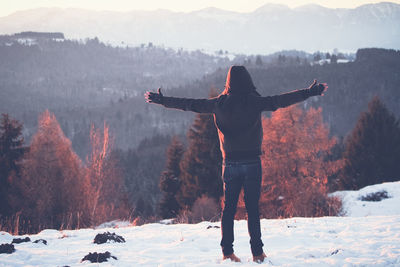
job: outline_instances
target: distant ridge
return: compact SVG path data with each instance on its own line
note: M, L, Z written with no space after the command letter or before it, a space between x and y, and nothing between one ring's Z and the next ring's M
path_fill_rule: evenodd
M338 8L334 9L327 8L317 5L309 5L293 8L278 4L266 4L252 12L244 13L236 12L215 8L207 8L190 12L175 12L167 10L114 12L110 11L95 11L79 9L43 8L19 11L5 17L0 17L0 34L11 34L24 31L47 32L63 32L66 38L81 39L97 37L101 40L116 45L137 45L151 42L156 45L163 45L174 48L201 49L210 51L225 50L236 53L255 54L266 54L278 51L294 49L308 51L330 51L336 48L342 51L355 51L360 47L379 47L393 49L400 49L400 4L386 2L375 4L366 4L353 9Z
M65 39L64 34L59 32L39 32L27 31L25 32L17 33L13 35L13 37L18 38L39 38L56 39Z

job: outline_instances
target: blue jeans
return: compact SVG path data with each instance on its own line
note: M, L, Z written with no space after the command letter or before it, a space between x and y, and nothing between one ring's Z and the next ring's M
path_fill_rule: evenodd
M225 196L224 207L221 223L222 233L222 239L220 244L224 255L229 255L233 253L234 230L233 231L234 219L236 212L238 199L242 186L244 190L244 199L248 217L248 230L250 237L250 242L252 254L255 256L260 256L263 252L263 244L261 240L261 235L259 211L259 203L261 183L261 162L259 158L254 160L240 161L225 161L222 167L222 175L224 182L224 192Z

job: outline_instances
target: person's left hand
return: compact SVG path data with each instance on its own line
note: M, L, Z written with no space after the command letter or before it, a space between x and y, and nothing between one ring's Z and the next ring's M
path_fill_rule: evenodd
M319 95L325 95L323 94L328 88L328 87L327 83L317 83L317 80L314 79L313 85L312 83L309 88L308 88L310 92L310 95L314 96Z
M149 92L149 91L145 93L145 96L146 102L151 103L162 104L163 102L163 94L161 92L161 88L162 87L158 88L158 92L157 93Z

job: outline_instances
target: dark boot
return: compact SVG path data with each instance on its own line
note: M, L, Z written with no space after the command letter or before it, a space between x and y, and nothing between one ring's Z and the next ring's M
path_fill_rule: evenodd
M229 255L224 256L226 255L223 256L223 260L229 259L233 262L241 262L240 258L239 258L233 253Z
M253 256L253 261L260 264L261 263L263 263L265 258L267 257L265 253L260 254L262 255L257 256Z

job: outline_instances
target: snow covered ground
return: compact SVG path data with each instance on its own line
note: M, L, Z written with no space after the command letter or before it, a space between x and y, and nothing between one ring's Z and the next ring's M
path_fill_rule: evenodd
M46 239L49 244L27 242L15 245L16 251L12 254L0 254L0 266L151 266L168 267L191 266L259 266L251 260L246 221L235 221L235 253L242 259L242 263L235 263L221 260L219 223L204 222L192 225L183 224L169 225L153 223L141 226L125 226L117 228L85 229L69 231L45 230L36 235L30 235L31 240ZM348 216L343 217L297 218L277 220L262 220L262 231L265 251L268 257L264 265L277 266L400 266L400 182L370 186L356 192L346 191L334 193L343 197ZM106 231L114 232L125 238L126 243L93 244L95 235ZM118 259L102 263L80 262L82 258L90 252L104 252L108 251ZM370 202L358 200L364 195L382 190L386 190L390 198L377 202ZM15 236L0 231L0 244L10 243Z
M381 216L392 215L400 215L400 182L394 182L390 183L386 183L364 187L358 191L341 191L331 194L342 198L343 204L344 215L353 217L366 216L376 216L383 215ZM361 196L366 196L373 193L382 191L386 191L389 198L383 200L378 202L370 201L361 201Z

